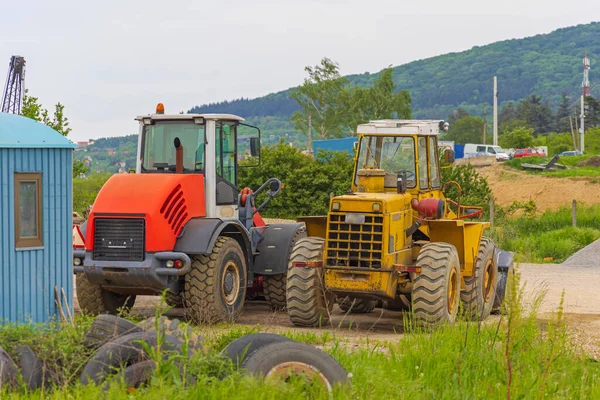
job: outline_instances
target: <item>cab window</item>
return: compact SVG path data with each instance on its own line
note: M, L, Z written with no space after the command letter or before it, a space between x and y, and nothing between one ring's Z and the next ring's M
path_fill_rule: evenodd
M492 154L496 154L496 152L493 147L488 147L488 153Z
M427 189L429 184L428 173L427 143L427 137L419 137L418 139L419 169L419 173L420 189Z
M236 127L234 123L224 122L217 122L216 141L216 169L217 175L231 183L237 186L236 171Z
M440 181L439 160L437 156L437 151L436 140L432 135L429 139L429 150L431 177L431 188L439 188L441 184Z
M360 139L358 159L355 174L355 185L358 185L358 171L362 169L382 169L386 172L385 188L397 187L397 177L399 173L406 175L406 183L408 188L412 188L416 187L415 155L415 145L412 137L365 136Z
M486 152L486 146L477 146L476 148L476 152Z

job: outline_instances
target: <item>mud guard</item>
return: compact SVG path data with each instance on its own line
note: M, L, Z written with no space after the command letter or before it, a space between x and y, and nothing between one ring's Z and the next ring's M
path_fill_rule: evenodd
M187 223L177 240L174 249L175 252L182 252L186 254L207 254L211 253L218 237L224 235L237 239L242 245L243 249L247 255L247 263L249 271L252 265L251 246L248 232L242 224L236 220L223 220L215 218L194 218Z
M493 311L499 311L504 299L506 295L506 289L510 270L514 268L514 255L509 252L497 249L496 250L496 262L498 269L499 276L496 291L496 296L493 307Z
M286 223L284 224L271 224L267 226L262 234L263 238L257 245L257 253L254 257L254 273L262 275L275 275L285 273L288 267L288 262L291 250L292 241L297 231L304 226L301 224Z

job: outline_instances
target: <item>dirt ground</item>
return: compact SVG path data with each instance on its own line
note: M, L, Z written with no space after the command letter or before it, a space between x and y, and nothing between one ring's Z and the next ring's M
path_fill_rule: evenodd
M600 184L590 182L594 179L590 177L581 177L561 178L540 176L513 169L503 164L499 164L489 167L481 167L476 170L487 178L490 187L496 199L496 204L503 206L509 205L516 200L522 202L534 200L539 210L544 211L548 209L555 210L561 206L571 204L572 200L589 204L600 203Z
M539 293L545 294L539 309L539 318L541 323L553 318L558 307L564 290L564 316L576 341L582 345L587 354L595 359L600 359L600 302L598 302L597 289L600 285L600 275L595 267L567 267L555 264L522 264L518 266L526 304L532 304ZM284 312L272 312L266 303L261 301L249 301L236 325L255 326L260 324L261 331L278 332L294 330L298 332L310 332L320 335L327 331L344 342L346 346L357 347L369 342L380 342L397 341L403 333L403 317L402 313L377 308L373 313L365 315L346 315L336 307L333 311L331 325L327 328L295 328ZM133 310L134 314L145 317L153 317L159 297L149 296L139 296ZM183 318L183 309L173 309L166 314L172 317ZM498 322L499 316L492 316L485 322L490 323ZM76 311L79 304L75 301Z

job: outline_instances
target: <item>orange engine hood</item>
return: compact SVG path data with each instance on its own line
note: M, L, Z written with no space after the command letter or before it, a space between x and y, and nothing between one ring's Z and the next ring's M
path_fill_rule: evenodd
M87 250L93 250L94 240L94 222L96 218L145 218L145 246L147 252L166 251L173 249L177 238L184 226L191 218L202 217L206 216L204 176L199 174L118 174L112 176L105 184L98 194L93 206L88 223L85 241Z

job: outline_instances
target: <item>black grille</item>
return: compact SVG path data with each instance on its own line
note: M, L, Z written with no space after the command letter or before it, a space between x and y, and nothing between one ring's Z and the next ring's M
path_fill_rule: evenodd
M107 261L144 261L145 237L145 223L144 219L138 218L95 218L94 244L93 259Z
M330 213L329 220L329 231L327 243L327 266L334 266L374 268L381 268L382 257L383 235L383 216L379 215L366 214L364 224L349 224L345 222L345 213Z

